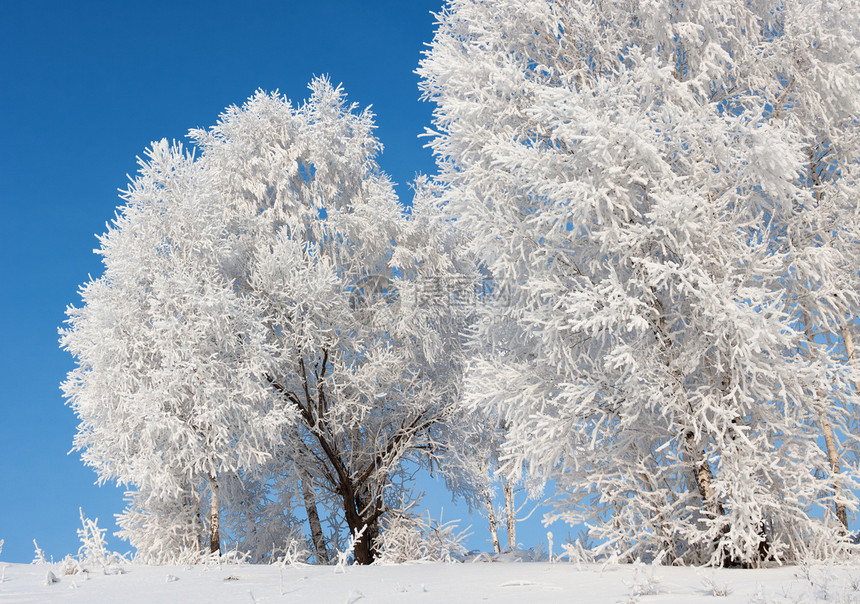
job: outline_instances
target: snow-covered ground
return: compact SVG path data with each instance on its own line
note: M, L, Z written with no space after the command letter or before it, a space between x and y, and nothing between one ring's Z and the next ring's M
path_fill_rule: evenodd
M176 603L346 603L405 603L420 602L452 604L463 602L521 603L556 602L607 603L797 603L815 602L860 603L860 566L832 566L790 567L756 570L679 568L642 565L580 565L572 564L481 562L358 567L354 566L339 570L334 567L229 565L197 566L124 566L121 574L92 573L61 576L59 565L0 564L0 603L87 603L116 602L125 604ZM54 582L48 572L56 574Z

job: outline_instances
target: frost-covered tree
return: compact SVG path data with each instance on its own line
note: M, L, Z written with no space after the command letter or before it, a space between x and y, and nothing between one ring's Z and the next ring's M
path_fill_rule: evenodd
M74 443L86 463L96 468L100 482L115 481L135 488L127 517L119 522L132 543L146 560L175 555L197 555L205 537L211 552L219 552L219 476L255 466L269 457L292 413L278 404L261 372L267 352L260 309L236 289L237 267L233 261L236 240L211 191L210 175L179 147L162 142L151 147L140 173L124 195L127 202L100 242L105 271L102 277L90 281L81 290L84 307L69 309L68 328L62 331L61 342L79 363L62 387L81 423ZM164 527L165 514L155 509L155 500L161 508L182 509L182 515L168 518L172 527Z
M840 23L845 13L856 17L858 5L845 2L822 12L814 5L808 7L790 6L787 10L790 16L779 24L783 54L790 53L793 61L784 63L782 70L785 87L769 119L794 133L801 141L797 147L800 157L797 184L804 192L792 200L791 212L775 221L779 236L775 238L785 261L785 293L797 326L801 326L806 337L800 351L820 368L823 384L811 389L811 396L822 401L830 396L829 374L838 373L846 361L853 364L854 350L852 331L856 318L859 269L857 184L858 134L858 47L857 33L842 36L846 28L857 27L857 18ZM838 439L840 434L856 435L856 412L852 407L829 409L824 404L818 411L818 419L831 469L835 474L840 472L840 458L848 454L856 455L856 439ZM848 527L846 504L840 500L841 484L834 480L834 504L836 516L844 527ZM856 373L846 386L858 391Z
M360 534L353 551L360 563L372 562L380 518L400 496L402 482L410 476L401 472L401 461L435 445L437 427L444 425L458 393L460 357L449 345L458 342L460 328L445 306L422 304L420 290L430 277L441 278L453 269L444 255L432 250L433 230L428 222L416 240L418 224L422 224L420 200L408 221L390 182L374 161L380 146L372 134L372 115L345 105L343 93L324 80L316 80L308 103L296 110L278 96L258 94L241 109L225 112L216 128L191 133L207 169L228 176L219 182L223 203L248 219L243 231L247 248L247 294L264 306L267 342L274 353L265 376L285 407L298 412L297 428L274 460L285 459L302 468L322 506L340 511L351 534Z
M455 447L448 447L440 463L444 469L443 475L449 491L486 519L494 552L499 553L503 551L503 542L500 538L500 527L504 528L507 534L506 550L517 549L516 530L518 509L515 504L516 494L522 478L520 468L512 469L510 464L503 470L500 466L500 457L506 432L504 424L493 410L483 407L468 406L468 399L460 400L460 414L463 420L451 426L453 432L446 439L459 445ZM542 485L532 485L536 491L542 490ZM478 353L470 349L470 355Z
M359 563L373 562L382 515L402 502L411 473L402 469L405 459L421 463L437 449L459 392L461 357L456 348L462 328L446 305L422 304L421 283L444 276L455 268L435 246L435 223L423 218L420 200L409 219L375 158L381 147L373 135L372 113L347 105L342 90L318 78L306 103L297 107L276 94L257 93L244 106L228 108L213 128L189 134L199 152L195 159L159 143L127 195L128 204L102 241L106 275L84 287L84 308L70 310L70 325L62 340L79 362L64 389L82 422L76 444L104 480L116 479L139 488L122 523L123 531L151 560L196 542L197 509L208 504L212 549L216 550L219 520L229 520L230 543L259 557L283 547L295 533L295 518L305 516L317 562L325 562L342 538L341 525L355 538L354 555ZM169 543L151 536L154 527ZM268 531L270 520L282 530Z
M412 275L417 287L413 295L421 306L435 309L449 327L445 329L448 339L443 345L446 354L462 363L462 357L479 356L483 343L475 339L464 349L468 341L465 335L474 329L479 307L492 291L492 285L486 273L469 250L463 234L443 211L440 203L443 193L438 184L425 177L420 177L416 182L408 235L401 239L397 249L408 258L412 256L421 259L420 270ZM447 422L442 440L446 445L440 451L434 467L455 499L460 499L487 519L494 550L499 553L502 549L498 534L498 527L502 520L497 516L496 487L500 487L504 504L504 522L507 532L509 550L516 547L516 510L514 504L516 481L499 471L498 458L505 424L492 410L468 408L461 397L456 402L456 421Z
M478 337L492 348L471 365L465 392L474 406L495 409L510 427L504 452L512 470L525 461L537 475L558 480L554 516L587 524L602 551L624 557L649 556L684 562L755 565L764 560L797 560L806 555L829 556L845 551L844 518L857 508L857 456L839 455L839 439L853 441L850 423L857 413L856 371L840 351L857 316L858 136L860 10L856 2L701 1L451 0L440 16L435 39L419 69L424 95L436 103L432 136L448 209L500 286L494 303L486 305Z

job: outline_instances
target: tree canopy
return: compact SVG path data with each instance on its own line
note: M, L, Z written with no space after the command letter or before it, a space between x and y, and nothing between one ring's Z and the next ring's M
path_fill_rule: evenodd
M593 2L585 0L451 0L440 16L436 36L419 70L425 97L436 103L431 139L447 208L505 294L486 306L478 337L492 348L471 365L465 393L474 408L494 407L508 422L507 459L559 484L554 516L588 525L602 552L689 562L757 564L763 560L798 560L808 553L827 557L845 546L845 509L856 510L856 378L841 330L852 330L857 311L858 90L858 10L854 2ZM823 519L815 510L818 503L828 507Z

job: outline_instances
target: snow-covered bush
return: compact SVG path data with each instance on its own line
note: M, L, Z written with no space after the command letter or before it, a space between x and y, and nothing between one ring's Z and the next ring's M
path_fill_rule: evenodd
M381 553L377 562L383 564L393 564L409 562L458 562L467 551L463 543L470 533L466 531L458 531L458 520L445 522L432 518L428 510L422 514L413 513L410 509L390 511L377 541L377 546Z
M272 564L279 564L285 566L291 566L306 563L312 554L311 550L307 548L306 543L302 540L293 538L286 543L280 548L274 549L270 559Z
M77 555L66 555L59 563L54 564L52 559L46 579L46 584L50 584L58 581L56 573L61 576L83 574L99 571L105 574L120 574L124 572L123 565L128 564L129 560L125 556L109 550L105 539L106 529L98 528L98 519L92 520L84 516L82 509L80 511L81 527L76 531L81 544ZM34 539L35 553L33 564L49 564L42 550Z
M656 574L656 568L654 564L644 564L639 559L632 563L633 569L633 580L630 586L631 595L637 599L642 596L646 596L658 594L660 590L660 581Z
M92 520L84 516L81 508L80 515L82 527L77 530L81 545L78 551L77 561L84 570L91 571L95 569L99 569L105 572L129 562L125 556L109 550L105 539L106 529L98 528L98 519Z
M37 541L33 538L34 550L34 557L31 563L35 565L43 564L47 564L48 562L43 550L39 547Z

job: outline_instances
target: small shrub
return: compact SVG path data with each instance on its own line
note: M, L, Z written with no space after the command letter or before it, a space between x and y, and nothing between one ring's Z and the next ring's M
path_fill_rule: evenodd
M392 510L376 542L377 546L381 551L378 563L399 563L419 561L426 562L449 562L461 560L467 551L463 543L469 533L465 531L457 531L459 521L443 522L432 518L429 513L417 515L411 514L406 510Z
M718 583L712 573L712 575L708 577L703 577L702 582L706 590L712 595L716 597L727 597L729 593L728 587L724 584Z
M641 596L658 594L659 589L659 581L655 575L655 566L643 564L638 558L633 564L633 583L631 587L632 596L636 598Z
M111 574L122 571L121 564L128 564L128 560L122 555L109 550L105 538L106 529L98 528L98 519L92 520L85 517L81 509L79 509L82 527L76 531L82 544L78 551L77 561L70 559L77 564L79 571L91 571L95 569L100 569L106 574ZM71 565L64 560L65 568L71 569Z

